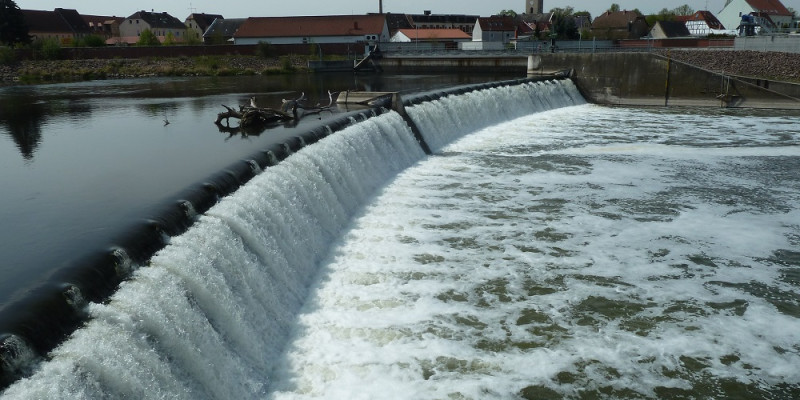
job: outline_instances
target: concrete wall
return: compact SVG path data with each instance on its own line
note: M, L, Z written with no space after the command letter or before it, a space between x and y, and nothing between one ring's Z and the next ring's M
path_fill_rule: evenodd
M649 53L608 53L582 54L557 53L539 55L542 64L536 66L538 71L574 70L574 80L588 101L601 104L628 105L648 105L657 106L672 105L777 108L800 109L800 85L774 81L752 79L718 74Z
M451 57L443 56L421 57L385 57L379 61L383 71L397 73L443 73L456 71L461 72L516 72L524 74L527 67L527 57L520 55L505 57Z

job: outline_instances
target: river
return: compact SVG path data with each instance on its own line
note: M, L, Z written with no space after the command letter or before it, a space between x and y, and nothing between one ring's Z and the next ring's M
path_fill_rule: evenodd
M800 395L800 295L800 213L800 121L798 113L750 110L604 107L585 104L570 82L548 82L479 91L409 107L408 112L435 154L424 155L404 121L394 112L368 119L306 148L265 171L207 212L184 234L174 237L105 304L85 304L92 320L38 364L33 374L2 393L7 398L161 398L398 398L793 398Z

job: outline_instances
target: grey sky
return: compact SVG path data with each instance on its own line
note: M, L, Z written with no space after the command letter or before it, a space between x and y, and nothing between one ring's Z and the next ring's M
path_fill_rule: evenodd
M192 11L219 14L227 18L257 16L320 15L362 14L378 11L379 0L246 0L230 1L208 0L148 0L126 1L92 0L16 0L17 5L24 9L51 10L58 7L76 9L83 14L106 15L126 17L141 9L167 12L182 20ZM520 13L524 10L525 0L383 0L383 8L385 12L402 13L421 13L425 10L430 10L434 13L469 14L488 16L504 9L510 9ZM552 8L572 6L576 11L588 11L595 17L605 11L613 3L618 3L623 10L637 8L644 13L655 13L664 8L671 9L686 3L695 10L707 9L717 14L723 7L726 0L544 0L545 11ZM783 5L800 11L800 0L783 0Z

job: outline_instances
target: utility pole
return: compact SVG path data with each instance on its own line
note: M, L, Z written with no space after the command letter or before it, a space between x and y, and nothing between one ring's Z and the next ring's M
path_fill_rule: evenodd
M383 7L382 5L383 1L381 0L379 0L379 14L383 14Z

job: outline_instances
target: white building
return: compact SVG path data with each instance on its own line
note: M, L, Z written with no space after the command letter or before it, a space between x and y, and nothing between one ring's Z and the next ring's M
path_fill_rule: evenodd
M753 15L763 26L767 27L769 31L791 26L792 22L792 13L782 4L780 0L727 0L725 7L718 14L718 18L727 30L737 30L744 15Z
M492 42L509 43L516 38L517 25L514 18L505 16L502 17L497 16L493 17L478 18L472 34L472 41L481 42Z

